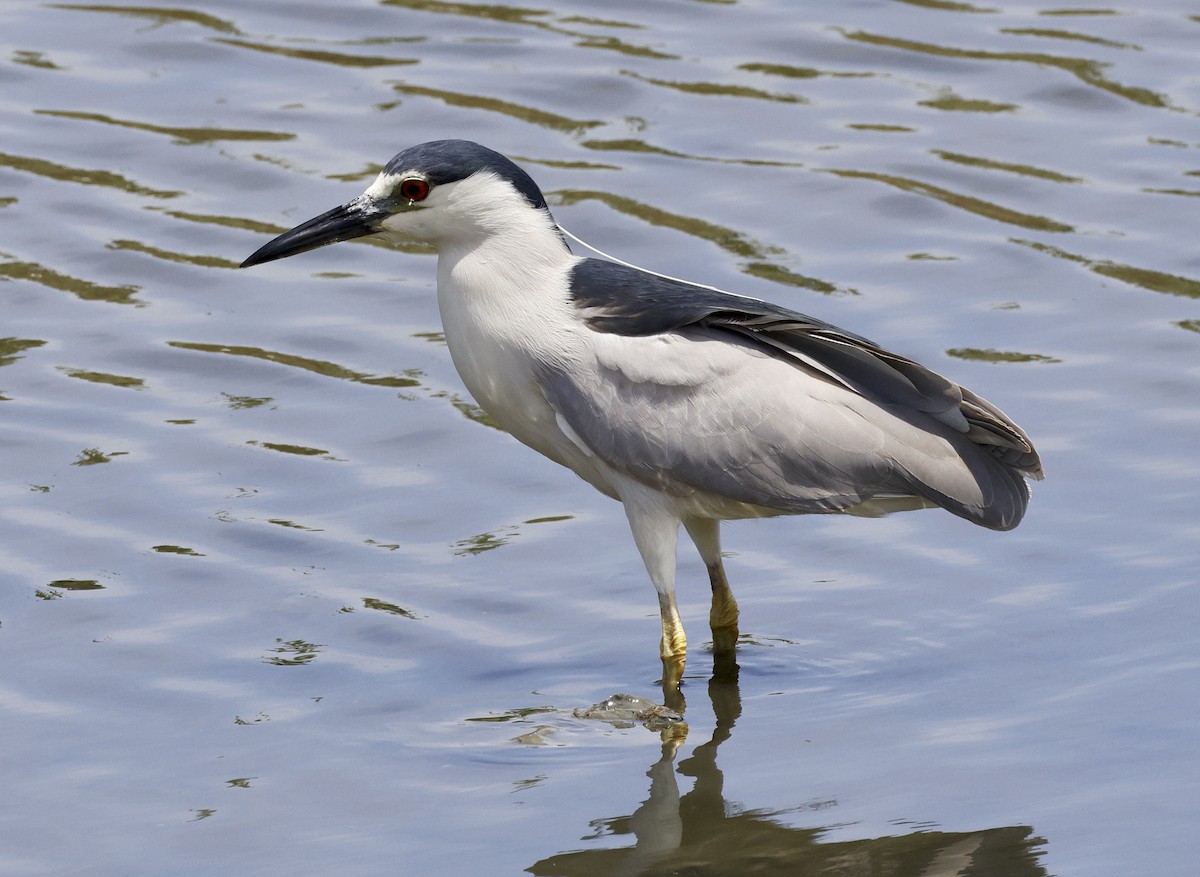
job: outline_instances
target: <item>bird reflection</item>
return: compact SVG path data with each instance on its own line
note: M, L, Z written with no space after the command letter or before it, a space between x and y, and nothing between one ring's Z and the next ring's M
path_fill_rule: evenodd
M829 828L789 828L775 811L752 810L724 799L723 776L717 762L718 747L729 738L742 710L735 666L709 680L708 691L717 722L711 738L676 766L676 754L684 736L664 730L661 756L646 772L650 780L649 797L630 815L593 821L594 837L634 836L632 848L565 851L540 860L526 870L540 877L638 877L760 875L764 877L835 874L841 877L956 877L1047 877L1038 859L1044 841L1027 826L1007 826L971 832L920 831L904 835L835 842L822 841ZM691 790L680 796L677 773L695 779ZM820 802L809 805L814 810L822 808Z

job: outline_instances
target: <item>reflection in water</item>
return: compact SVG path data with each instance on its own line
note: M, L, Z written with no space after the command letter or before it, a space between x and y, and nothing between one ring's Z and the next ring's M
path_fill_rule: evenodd
M391 87L400 94L434 98L450 106L499 113L536 125L565 133L577 134L604 124L602 120L578 120L536 108L485 96L450 91L409 84L397 83ZM377 109L388 110L395 108L399 103L381 104Z
M825 294L835 294L858 295L858 291L851 287L839 286L820 279L800 274L789 270L776 263L768 262L748 262L742 268L747 274L777 283L793 286Z
M663 52L646 46L634 45L613 36L598 37L581 32L576 26L643 30L643 25L630 22L576 15L555 18L551 11L496 4L459 3L442 0L382 0L383 5L396 6L428 13L453 15L468 18L486 19L505 24L526 26L578 38L575 45L581 48L594 48L612 50L626 55L662 60L678 60L678 55Z
M447 399L454 408L465 417L475 423L500 431L501 427L478 405L456 393L445 391L438 391L430 394L430 398L441 399Z
M944 111L961 112L983 112L988 113L1011 112L1018 110L1018 105L1011 103L965 98L957 94L952 89L944 88L939 91L938 97L918 102L922 106Z
M1140 191L1150 194L1160 194L1190 197L1200 197L1200 191L1187 189L1171 188L1144 188Z
M62 70L63 68L49 59L42 52L23 50L17 50L13 52L12 61L14 63L41 69L54 70Z
M413 65L419 63L417 59L409 58L394 58L382 56L367 56L327 50L281 46L241 39L221 38L213 41L227 45L292 58L347 67L368 68L388 66Z
M807 67L798 67L791 65L777 63L749 62L738 65L737 69L752 72L757 72L769 75L800 79L814 79L822 76L840 78L870 78L877 74L870 72L856 72L831 70L825 71Z
M272 397L258 397L233 395L228 393L220 394L225 398L227 407L233 410L246 410L262 406L267 405L274 401Z
M175 143L181 145L204 144L220 141L283 141L295 139L296 135L291 133L248 129L227 129L203 127L187 127L167 126L116 118L105 114L89 112L36 109L35 114L79 121L96 122L123 128L128 128L172 137Z
M157 27L174 22L189 23L220 32L236 34L241 32L232 23L213 15L198 11L178 8L80 4L50 4L50 8L90 12L99 12L151 19Z
M990 14L1000 11L991 7L981 7L955 0L898 0L910 5L933 9L946 11Z
M0 366L7 366L21 358L24 351L44 346L47 341L38 339L27 339L12 337L0 338Z
M659 51L646 46L635 45L611 36L582 36L576 44L580 48L594 48L614 51L635 57L650 58L658 60L678 60L679 56Z
M168 216L185 221L201 224L209 224L228 228L241 229L256 233L262 233L277 234L286 229L282 226L238 217L199 214L182 211L167 210L163 212ZM146 209L159 209L151 207Z
M915 133L917 129L908 126L889 124L867 123L847 123L846 128L854 130L869 131L887 133Z
M316 533L324 532L323 528L312 527L300 524L294 521L282 519L267 519L267 523L284 528Z
M1085 182L1082 178L1024 164L1001 162L982 157L961 154L934 148L931 153L946 161L973 167L1007 172L1060 183L1080 183Z
M111 242L107 245L108 249L131 251L151 256L165 261L192 265L209 268L233 269L238 267L238 263L228 259L212 256L187 254L149 245L139 241L122 239L118 239Z
M414 620L419 618L418 614L411 610L402 607L394 603L376 598L367 597L362 599L364 608L380 611L390 614L395 615Z
M383 0L383 5L399 7L437 14L449 14L473 18L483 18L504 23L528 25L539 27L547 26L544 19L551 14L547 11L496 4L484 4L449 2L445 0Z
M644 76L632 70L620 70L621 75L636 79L645 83L686 93L710 96L721 96L774 101L784 103L807 103L806 99L798 95L769 93L760 89L739 85L723 84L700 81L672 81Z
M822 841L832 827L791 827L785 824L780 811L753 810L724 798L723 774L717 763L717 750L730 736L742 709L736 673L714 676L707 688L717 722L711 738L675 767L676 750L681 741L665 731L661 757L649 767L650 794L630 815L593 820L593 838L633 835L633 847L566 851L540 860L527 869L530 874L560 877L652 877L672 875L783 875L835 874L844 877L954 877L1046 877L1038 858L1044 841L1027 826L1008 826L971 832L920 831L903 835L844 841ZM813 801L787 812L822 810L836 805L835 801ZM691 790L680 795L677 774L695 779Z
M572 515L552 515L522 521L520 525L511 524L502 526L494 530L473 535L455 542L452 546L454 557L472 557L502 547L521 535L521 526L528 525L559 522L572 519ZM488 423L495 428L500 429L493 423Z
M6 279L25 280L52 289L71 293L80 299L86 301L97 300L123 304L142 305L135 297L140 287L132 285L108 286L68 275L34 262L11 261L0 263L0 280Z
M1061 363L1060 359L1048 355L975 348L953 348L946 350L947 355L961 359L984 362L997 363L1028 363L1035 362L1056 364Z
M62 579L49 582L47 587L51 588L76 591L89 590L102 590L104 586L94 579Z
M111 462L113 457L122 456L129 453L125 451L115 451L106 453L102 452L97 448L87 448L82 451L77 459L70 464L73 466L83 467Z
M1036 28L1001 28L999 32L1019 36L1030 36L1064 40L1085 42L1110 48L1141 50L1141 47L1134 44L1120 42L1092 35L1058 29Z
M457 557L475 556L506 545L518 532L518 528L512 525L493 532L485 532L457 541L453 546L453 555Z
M635 138L622 138L618 139L593 139L582 141L579 145L584 148L600 151L611 151L653 154L674 158L736 165L766 167L803 167L804 163L763 159L755 159L708 156L668 149L650 144L644 140ZM564 167L577 167L607 169L621 169L612 165L584 165L576 163L533 161L535 163Z
M186 556L203 557L205 555L190 547L166 544L152 546L152 550L159 553L173 554Z
M167 341L168 345L174 348L209 353L215 353L259 359L300 369L324 376L363 384L402 388L420 387L419 370L407 370L400 375L386 376L374 376L358 372L328 361L240 345L227 345L177 341Z
M955 192L913 179L890 174L844 169L827 169L826 172L842 177L878 181L892 186L903 191L926 196L971 213L993 220L1039 231L1056 232L1073 232L1073 227L1042 216L1024 213L997 205L989 201Z
M332 456L328 450L292 444L250 440L246 444L288 454L305 457L320 457L327 460L340 461L337 457Z
M261 659L263 663L278 666L303 666L314 660L323 648L323 644L313 643L300 639L285 641L281 638L276 638L277 646L267 650L270 654L265 656Z
M1010 242L1065 260L1082 264L1094 273L1152 291L1200 299L1200 281L1192 278L1100 259L1093 259L1039 242L1010 238Z
M975 60L1000 61L1014 61L1062 69L1074 75L1087 84L1142 105L1153 107L1166 107L1170 105L1165 97L1148 89L1123 85L1108 79L1101 74L1101 70L1108 65L1088 59L1031 52L1004 52L964 49L921 42L859 31L843 33L846 38L864 43L936 56Z
M102 186L116 189L138 195L157 198L174 198L185 194L177 190L158 190L142 186L117 173L107 170L78 168L60 164L42 158L36 157L0 153L0 166L62 182Z

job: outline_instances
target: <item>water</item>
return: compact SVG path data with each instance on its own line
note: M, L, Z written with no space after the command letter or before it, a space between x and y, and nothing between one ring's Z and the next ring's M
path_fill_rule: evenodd
M0 812L0 874L794 874L799 873L1194 874L1197 855L1197 429L1200 424L1200 261L1193 242L1200 183L1198 8L1185 2L1033 4L922 2L479 5L417 1L380 3L8 4L1 9L0 279L0 442L0 696L6 805ZM787 304L861 333L939 369L998 403L1035 437L1048 472L1019 531L991 534L940 513L748 522L727 527L728 566L748 634L738 684L709 683L710 656L695 647L688 671L687 738L578 718L572 713L617 692L655 695L657 608L617 506L488 425L462 390L440 338L429 253L350 243L243 273L230 269L273 234L354 196L400 147L445 135L479 140L518 158L542 184L562 225L621 259ZM706 636L704 569L685 551L680 568L684 620L696 647Z

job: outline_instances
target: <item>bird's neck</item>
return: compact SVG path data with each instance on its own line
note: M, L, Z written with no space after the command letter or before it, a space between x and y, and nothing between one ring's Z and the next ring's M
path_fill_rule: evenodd
M438 276L439 298L450 296L463 299L462 305L492 310L491 319L515 319L517 313L536 313L539 309L560 306L566 301L566 270L578 259L568 249L556 225L547 211L522 211L519 218L509 217L506 222L471 237L445 242L439 247Z
M569 272L576 258L568 251L548 216L541 225L510 226L467 245L440 244L438 263L438 300L446 341L455 366L470 393L498 424L522 441L559 460L562 454L544 441L543 433L556 434L550 427L538 427L554 417L536 381L539 370L546 363L565 358L575 343L568 290Z

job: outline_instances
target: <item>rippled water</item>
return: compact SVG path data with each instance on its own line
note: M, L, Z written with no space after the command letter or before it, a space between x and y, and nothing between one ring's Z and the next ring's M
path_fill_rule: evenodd
M1200 426L1199 9L1194 3L776 2L564 3L545 8L408 0L315 4L231 1L165 7L60 3L0 6L0 302L0 520L0 714L3 722L0 874L386 874L1194 874L1197 849L1197 436ZM988 533L942 513L746 522L726 528L729 568L748 634L738 683L709 682L710 656L697 649L689 667L686 737L573 714L616 691L655 695L657 607L617 506L490 426L460 386L439 333L430 253L346 244L249 272L230 270L272 235L355 195L400 147L444 136L474 138L518 158L544 186L559 222L601 249L642 265L770 299L845 326L935 367L997 402L1035 437L1049 473L1019 531ZM697 644L706 632L704 568L685 551L679 568L685 621Z

